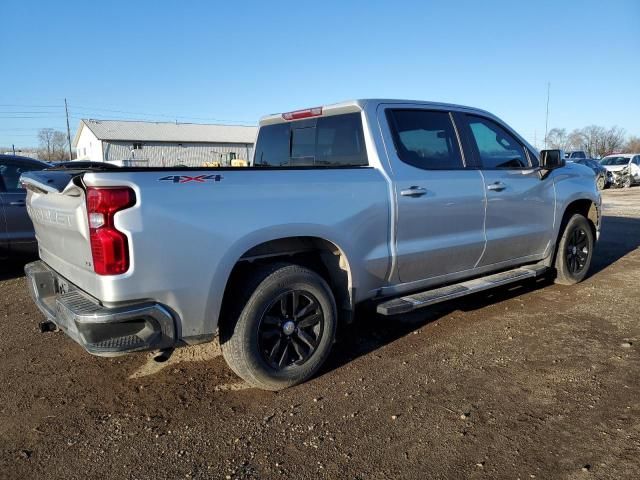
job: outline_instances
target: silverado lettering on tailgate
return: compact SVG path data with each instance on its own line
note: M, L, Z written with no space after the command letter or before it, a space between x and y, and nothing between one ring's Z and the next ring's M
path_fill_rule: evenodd
M69 228L72 226L72 220L74 214L47 208L31 207L27 207L28 213L32 220L32 221L43 224L52 224Z

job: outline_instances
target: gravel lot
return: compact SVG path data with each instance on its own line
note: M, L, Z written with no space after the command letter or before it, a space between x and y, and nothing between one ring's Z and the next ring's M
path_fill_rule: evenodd
M606 191L603 232L588 280L574 287L559 287L546 280L486 292L408 316L393 319L362 315L344 333L323 373L310 382L276 394L248 388L227 368L215 344L182 349L164 364L155 364L147 354L108 359L91 357L61 333L38 333L41 316L29 298L20 265L7 266L0 277L0 478L24 479L217 478L329 478L334 479L423 478L640 478L640 186L627 190Z

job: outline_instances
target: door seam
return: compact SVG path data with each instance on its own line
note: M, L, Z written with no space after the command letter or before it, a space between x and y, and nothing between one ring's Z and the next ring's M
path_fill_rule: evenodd
M474 266L473 269L477 268L483 258L487 248L487 235L486 228L487 218L488 204L487 189L486 180L482 172L479 168L478 171L480 175L482 180L482 185L484 201L484 211L483 228L484 244L482 252L480 256Z

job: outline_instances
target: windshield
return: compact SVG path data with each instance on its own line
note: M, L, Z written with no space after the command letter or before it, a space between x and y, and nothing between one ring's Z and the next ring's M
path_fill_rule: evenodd
M606 157L604 158L600 161L601 165L606 165L613 166L624 165L628 164L630 159L628 157L618 156L614 156L610 157Z

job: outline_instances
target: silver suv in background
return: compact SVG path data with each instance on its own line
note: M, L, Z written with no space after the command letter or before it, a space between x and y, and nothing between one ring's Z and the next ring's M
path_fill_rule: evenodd
M476 108L431 102L367 99L265 116L261 121L252 165L247 168L122 168L111 171L48 171L23 174L29 209L39 242L41 260L25 267L33 297L44 314L92 354L111 355L211 341L218 332L225 360L238 375L258 388L278 390L304 381L316 373L330 353L339 321L350 322L358 304L374 302L380 315L396 315L489 288L535 277L551 269L560 284L575 284L586 277L600 227L601 200L590 168L564 161L559 150L538 152L498 117Z

